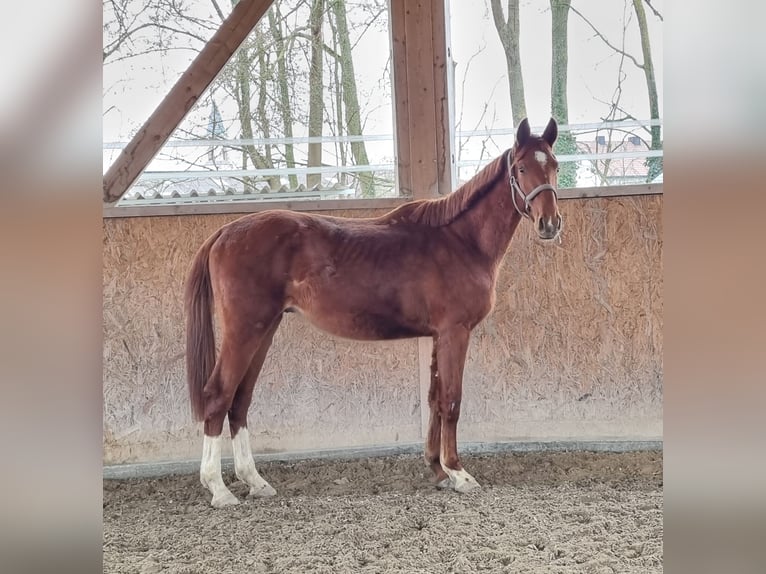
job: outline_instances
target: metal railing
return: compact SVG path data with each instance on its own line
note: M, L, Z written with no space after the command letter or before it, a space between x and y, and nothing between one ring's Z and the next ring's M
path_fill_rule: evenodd
M357 142L391 142L384 156L394 157L394 134L376 135L275 138L169 140L163 150L152 163L175 163L180 167L173 169L149 169L141 175L131 191L119 202L118 206L201 203L241 201L277 201L285 199L337 199L358 197L360 174L371 174L375 184L375 197L396 197L396 161L381 161L368 165L337 165L307 166L304 146L315 143L336 145ZM556 155L560 164L577 163L581 168L587 161L594 167L599 162L617 160L630 162L663 157L663 151L650 149L647 144L649 127L662 125L662 120L626 120L559 125L559 134L570 132L582 144L584 134L593 134L592 142L596 142L597 135L604 135L604 141L596 146L603 151L589 151L586 145L577 145L583 152ZM515 132L514 128L456 131L456 146L455 181L466 180L511 145ZM229 153L242 153L245 146L282 146L293 144L297 165L289 168L283 158L279 160L281 165L264 169L253 168L237 169L231 161L222 159L224 149ZM580 180L575 188L626 184L617 177L605 177L595 183ZM103 145L106 161L109 150L120 151L127 143L106 141ZM630 138L637 138L643 143L628 150L622 149ZM306 176L319 175L320 183L309 187ZM336 154L336 148L325 148L322 156L332 159ZM184 148L195 148L204 151L182 157ZM301 184L290 188L287 179L295 175ZM262 187L277 179L281 184L278 189ZM191 182L204 182L208 189L194 189ZM211 152L218 158L213 161L201 162ZM631 181L626 183L644 183L634 174ZM540 133L545 126L532 126L533 132ZM607 140L605 134L619 136ZM472 147L482 149L478 154Z

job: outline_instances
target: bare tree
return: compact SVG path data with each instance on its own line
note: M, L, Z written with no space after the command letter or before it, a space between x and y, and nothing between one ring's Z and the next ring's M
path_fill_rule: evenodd
M268 138L269 130L266 113L266 87L265 82L260 83L256 105L256 111L253 113L251 86L254 69L258 70L257 76L264 77L266 61L262 51L262 36L257 26L254 35L247 39L235 54L234 65L234 82L233 91L238 110L238 118L241 128L241 134L243 139L254 139L255 132L254 125L259 121L258 132ZM252 144L243 145L242 168L247 169L248 158L253 166L259 169L268 169L273 167L269 151L269 146L265 146L264 155ZM279 187L279 179L272 177L269 182L271 187ZM247 184L252 184L248 179Z
M633 5L637 18L641 40L643 60L641 67L645 73L651 120L659 120L659 105L658 96L647 21L642 0L633 0ZM648 171L647 181L651 181L662 172L662 157L647 159ZM662 149L660 126L654 124L651 128L651 150L657 150Z
M346 14L346 5L345 0L330 0L340 49L340 63L342 78L342 93L345 110L346 131L350 136L362 136L361 109L359 104L350 37ZM363 141L353 141L350 146L356 165L369 165L366 147ZM363 197L370 197L374 195L374 187L372 173L360 173L358 177Z
M309 76L309 100L308 131L309 137L321 137L323 124L323 96L324 92L323 77L323 52L324 48L323 33L324 0L312 0L310 19L311 57ZM317 167L322 165L322 144L318 142L308 143L308 167ZM307 187L312 187L321 183L321 174L307 174Z
M349 8L344 0L275 0L266 17L256 26L212 84L220 113L229 133L250 141L237 145L243 169L275 169L296 167L296 146L290 141L305 125L311 138L321 137L324 130L341 135L363 136L365 118L375 110L359 93L352 54L354 47L386 12L387 4L381 0ZM117 61L160 50L187 49L198 51L226 17L217 0L210 0L212 16L206 20L192 17L188 0L104 0L104 61ZM339 158L343 164L370 165L365 144L358 141L339 145ZM192 113L176 131L184 137L197 138L206 136L209 114ZM190 158L187 147L184 152L164 151L166 158L185 162L191 167L211 167L201 158L209 156L207 150L198 158ZM376 182L371 174L354 174L363 195L372 196ZM322 166L322 142L308 145L308 166ZM284 135L286 143L255 142ZM270 188L280 187L279 176L268 176ZM307 184L311 186L321 181L321 174L307 177ZM299 179L293 173L289 177L290 187L296 187ZM206 95L198 104L214 105ZM246 185L252 188L255 179L244 177ZM232 7L240 0L229 0Z
M628 118L621 104L623 92L623 81L628 77L624 69L627 58L624 50L627 30L630 22L628 17L624 17L623 22L621 41L622 51L618 52L619 62L617 71L615 88L609 101L596 100L606 105L608 109L607 114L600 119L605 122L609 122L606 128L598 128L594 131L595 141L592 145L586 142L578 144L587 153L605 156L613 152L618 152L624 149L629 141L634 135L630 129L617 127L620 121ZM631 164L636 160L628 160L627 164L622 160L609 157L597 157L590 160L590 171L597 179L600 185L613 185L624 179L634 171Z
M513 123L517 125L527 116L519 45L520 32L519 13L519 0L507 0L507 19L504 15L500 0L491 0L491 6L495 27L498 33L506 58Z
M332 59L330 83L330 88L334 97L329 101L330 108L327 112L328 125L334 136L341 136L346 132L343 108L343 89L339 50L339 38L334 19L328 18L331 35L332 47L325 48L332 51ZM347 165L349 154L348 143L337 139L335 144L336 156L340 158L340 165ZM339 184L348 185L348 172L341 172L337 174Z
M644 0L632 0L633 9L636 15L641 39L643 61L639 61L636 57L625 50L624 43L625 28L627 24L623 27L623 47L617 47L600 31L596 28L588 18L572 6L570 10L580 17L604 43L620 55L622 59L627 59L635 66L644 72L647 88L650 116L650 120L659 120L659 103L648 31L648 25L643 7ZM648 158L646 163L648 168L647 181L653 180L662 170L662 157ZM660 126L651 126L645 130L650 134L651 140L649 147L653 150L662 149ZM632 115L618 107L626 118L635 119ZM658 18L662 19L661 14L648 4Z
M465 99L466 85L473 60L485 51L487 45L482 43L472 55L467 60L460 84L460 100L462 101L458 118L457 118L455 127L456 131L461 131L464 125ZM496 115L494 109L488 122L486 121L489 110L489 102L501 80L498 80L493 87L489 97L484 101L481 112L471 131L476 131L483 122L487 129L491 129L496 119ZM477 173L482 169L485 156L496 152L488 149L490 143L493 142L491 133L481 138L481 150L478 158L478 162L474 170L473 175ZM467 146L475 136L473 134L466 137L460 137L457 153L457 161L459 163ZM457 62L453 62L453 66L457 67Z
M286 63L287 55L287 45L285 40L279 3L275 2L272 9L268 11L269 27L277 57L277 71L275 79L279 96L279 109L284 137L290 140L293 136L293 125L292 108L290 104L290 96L289 77ZM295 168L294 144L288 141L285 145L285 159L287 168ZM288 179L291 188L295 189L298 185L297 175L289 174Z
M567 92L568 68L568 19L571 0L550 0L552 29L552 64L551 87L551 114L559 124L569 124ZM554 147L555 153L563 155L576 154L576 143L571 130L559 130L559 135ZM561 164L558 182L561 187L576 187L576 176L577 166L576 162L566 162Z
M215 29L210 23L187 16L187 7L182 0L149 0L141 3L131 0L103 0L102 4L104 45L101 58L104 64L149 53L157 52L161 53L180 48L199 50L206 41L206 37L212 34Z

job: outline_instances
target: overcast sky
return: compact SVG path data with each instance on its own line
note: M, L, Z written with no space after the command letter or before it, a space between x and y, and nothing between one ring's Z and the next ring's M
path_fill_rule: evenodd
M512 127L505 61L487 1L451 0L451 42L457 67L455 73L456 121L462 115L462 129ZM195 55L189 51L177 51L160 58L156 55L120 64L110 64L104 67L104 108L103 141L128 141L138 127L152 112ZM607 106L597 100L611 100L616 85L619 57L599 39L577 15L571 13L569 19L569 67L568 98L571 123L596 122L607 113ZM528 115L533 126L544 126L550 116L551 32L549 1L545 0L521 0L521 52ZM574 0L573 4L589 18L616 46L622 43L621 25L625 10L633 19L626 38L625 50L642 61L640 41L631 3L618 0ZM362 100L383 92L377 84L388 56L388 30L372 31L353 50ZM645 80L642 72L627 60L624 66L628 77L623 83L622 105L640 120L649 117ZM391 98L382 97L367 119L365 134L389 134L393 132ZM662 23L647 9L658 90L662 96ZM205 2L195 4L200 16L208 16L209 6ZM209 107L189 114L207 118ZM478 121L486 103L488 112L483 121ZM662 0L651 3L662 12ZM380 152L382 156L390 156L384 145ZM468 68L469 58L480 50ZM221 112L227 117L225 105Z

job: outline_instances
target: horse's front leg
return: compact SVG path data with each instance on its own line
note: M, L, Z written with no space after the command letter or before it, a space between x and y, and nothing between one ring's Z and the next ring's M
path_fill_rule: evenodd
M435 336L433 344L430 387L429 386L428 400L430 412L429 422L425 445L425 457L426 463L432 470L434 474L434 482L438 488L451 488L451 483L449 477L442 468L440 460L441 431L442 421L439 409L439 378L438 365L436 353L437 344Z
M463 371L471 331L463 327L455 327L440 335L436 341L436 358L438 366L438 405L441 422L440 453L440 465L450 480L450 485L455 491L463 493L471 491L479 487L478 483L461 465L457 451L457 426L460 414Z

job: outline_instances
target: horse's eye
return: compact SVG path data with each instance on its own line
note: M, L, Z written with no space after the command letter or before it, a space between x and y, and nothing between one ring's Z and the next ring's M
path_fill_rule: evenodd
M557 173L561 170L560 169L557 165L556 171Z
M523 166L519 166L519 171L520 173L524 173L525 172L525 168Z

